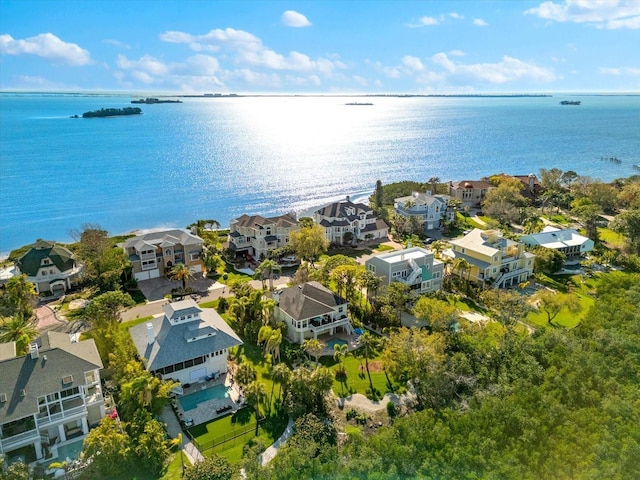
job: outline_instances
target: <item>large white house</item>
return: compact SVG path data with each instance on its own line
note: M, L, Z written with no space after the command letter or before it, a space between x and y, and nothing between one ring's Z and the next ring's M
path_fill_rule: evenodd
M559 251L566 256L565 264L572 264L579 263L585 254L593 250L594 246L594 241L580 234L574 229L560 229L550 226L546 226L541 232L522 236L520 240L529 247L537 247L539 246Z
M376 217L373 211L369 206L362 203L353 203L347 195L346 200L332 203L313 212L313 220L325 229L325 237L330 243L341 244L354 244L358 241L387 238L389 227L382 219Z
M239 256L251 257L257 260L261 260L267 257L270 251L283 247L289 243L290 232L299 230L299 224L295 217L289 214L273 217L263 217L259 215L245 215L230 222L229 247Z
M29 250L15 262L15 271L17 275L23 274L27 275L27 280L35 285L36 293L59 291L63 292L71 288L72 284L80 279L83 271L83 265L76 262L76 256L64 246L43 240L39 240L31 245Z
M413 192L412 195L394 199L394 209L397 214L409 218L417 218L424 227L425 230L433 230L442 228L446 221L452 221L455 217L455 212L449 209L449 196L440 194L432 195L429 190L425 193L419 192Z
M331 291L318 282L314 281L286 288L274 297L277 305L274 313L275 317L287 325L287 335L292 342L301 344L305 339L316 338L323 334L334 335L338 328L347 333L353 333L353 329L349 320L347 312L347 301Z
M214 309L201 309L193 299L164 304L164 316L155 318L146 323L139 324L128 329L140 356L146 358L148 371L166 380L172 379L184 384L191 383L209 377L216 377L227 372L228 349L244 343L233 330Z
M386 286L395 281L409 285L412 291L418 293L426 293L439 290L442 285L444 263L434 258L433 252L420 247L414 247L406 249L388 252L373 256L365 261L365 266L367 270L382 278L382 285Z
M15 342L0 344L0 451L8 460L21 459L28 463L40 460L56 461L59 449L84 437L92 426L96 426L106 414L100 381L100 371L103 366L93 339L78 341L76 336L55 332L49 332L31 345L29 354L17 357Z
M183 229L173 229L161 231L152 232L130 238L120 245L124 250L131 262L133 275L136 280L144 280L157 278L168 273L175 265L180 264L186 265L194 274L202 271L202 262L201 258L203 247L203 239Z

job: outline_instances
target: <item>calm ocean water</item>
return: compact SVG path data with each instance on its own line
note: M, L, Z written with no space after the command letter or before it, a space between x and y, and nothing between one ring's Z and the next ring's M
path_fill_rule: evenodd
M290 211L301 212L348 195L358 197L370 194L378 178L384 183L407 179L425 181L434 175L444 180L472 179L499 172L526 174L554 167L608 180L637 173L632 164L640 164L640 96L616 96L493 98L379 98L367 99L291 97L185 98L182 104L141 105L144 115L93 119L72 119L68 116L99 108L129 106L130 97L4 94L0 96L0 253L41 238L68 242L69 232L85 223L99 223L112 234L162 226L184 226L199 218L216 218L225 227L231 219L245 213L275 214ZM582 106L559 106L562 98L581 99ZM375 106L345 106L349 101L372 101ZM622 160L621 165L602 161L601 156L615 156Z

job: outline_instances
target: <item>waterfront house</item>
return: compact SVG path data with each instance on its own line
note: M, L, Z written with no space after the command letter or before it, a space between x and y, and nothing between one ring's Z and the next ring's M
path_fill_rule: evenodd
M542 188L535 174L531 173L527 175L509 175L504 173L501 173L494 176L496 177L509 178L517 180L522 183L522 188L521 192L522 196L533 202L535 201L542 192ZM492 177L486 177L481 180L489 182Z
M444 264L435 258L432 252L420 247L413 247L406 249L393 251L372 256L365 261L365 266L367 270L382 278L382 285L386 286L395 281L408 285L413 293L426 293L441 290Z
M172 379L184 384L189 384L208 378L214 378L226 373L229 349L244 343L214 309L202 309L191 299L164 304L164 316L154 318L148 321L128 328L139 355L146 360L146 366L149 371L165 380Z
M423 226L425 230L433 230L442 228L445 222L454 220L455 216L455 211L449 209L449 196L440 194L432 195L429 190L425 193L419 192L413 192L412 195L394 199L394 209L397 214L409 218L417 218Z
M353 333L353 329L349 320L347 310L348 302L331 291L318 282L312 281L286 288L274 296L277 305L274 314L277 319L284 322L287 326L287 335L292 342L301 344L305 339L316 338L323 334L334 335L338 328L349 334Z
M41 459L56 458L58 449L85 436L105 415L104 399L101 391L100 372L103 366L93 339L78 341L78 336L55 332L48 332L30 346L30 352L24 356L16 356L15 342L0 344L0 451L8 460L21 459L28 463Z
M145 280L167 275L175 265L180 264L186 265L193 273L200 273L203 267L201 258L204 240L184 229L172 229L152 232L130 238L120 245L123 249L131 262L133 275L136 280Z
M83 265L76 262L76 257L70 250L63 246L55 243L42 240L39 240L30 246L29 250L15 262L15 271L16 275L26 274L28 281L34 284L37 293L49 292L51 293L64 292L71 288L72 284L80 280L83 270Z
M463 206L472 207L480 207L488 191L494 187L492 184L485 180L462 180L464 181L452 182L449 183L449 197L459 199Z
M454 266L454 272L462 277L480 285L498 288L504 288L524 282L533 275L534 261L535 255L525 251L524 243L511 240L503 237L502 233L496 230L486 230L474 229L463 237L449 241L453 248L442 253L451 259ZM465 259L469 266L465 269L455 268L457 259Z
M240 256L250 259L262 260L268 257L269 252L287 245L290 240L290 232L299 230L299 223L293 215L289 214L273 217L263 217L259 215L245 215L230 222L230 231L228 240L230 249L234 251L236 256Z
M377 218L370 207L362 203L353 203L348 195L345 200L332 203L313 212L313 220L325 229L325 237L331 244L348 245L355 244L359 241L375 239L384 239L388 237L389 228L384 220Z
M593 250L594 246L594 241L580 234L574 229L559 229L551 226L547 226L540 232L522 236L520 239L524 244L530 247L543 247L559 251L566 256L565 264L574 264L578 263L584 258L585 254Z

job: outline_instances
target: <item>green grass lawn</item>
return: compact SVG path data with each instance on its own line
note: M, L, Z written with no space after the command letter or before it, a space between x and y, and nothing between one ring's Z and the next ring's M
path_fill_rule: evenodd
M383 244L378 244L380 245L375 245L371 246L372 249L377 252L382 252L395 250L392 246Z
M453 299L449 298L446 300L452 305L453 305L460 310L465 311L470 311L485 314L487 313L487 309L480 306L469 300L465 299L461 299L454 303Z
M476 228L481 229L485 229L486 227L473 220L472 218L466 216L459 212L457 212L456 215L458 222L462 229L471 229Z
M542 277L538 279L539 282L564 293L572 293L578 297L582 308L578 314L573 314L563 309L553 320L554 325L570 328L577 326L586 313L595 302L590 293L595 287L595 279L586 278L583 282L581 275L558 275L549 277ZM543 310L531 312L527 318L528 322L535 326L548 326L547 315Z
M345 381L340 381L334 378L333 390L336 395L341 397L345 397L355 393L359 393L365 395L370 398L376 400L380 399L385 393L390 392L401 393L405 389L385 373L379 356L369 360L369 372L371 377L370 381L365 366L364 359L360 350L355 350L349 355L343 361L347 376ZM339 369L338 362L331 356L324 356L319 359L321 364L330 368L336 373Z
M618 234L607 228L598 228L598 235L600 240L604 243L610 248L623 248L625 243L625 239L623 235Z

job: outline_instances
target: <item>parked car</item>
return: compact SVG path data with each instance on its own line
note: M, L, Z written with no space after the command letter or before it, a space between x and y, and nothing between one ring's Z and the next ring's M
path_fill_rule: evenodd
M435 239L430 237L427 237L423 242L424 245L429 245L435 241Z

